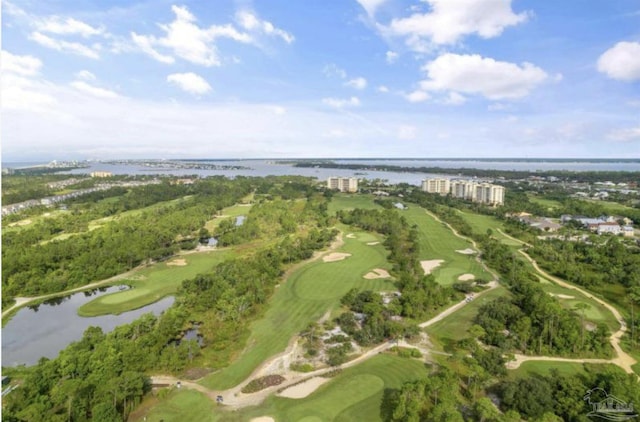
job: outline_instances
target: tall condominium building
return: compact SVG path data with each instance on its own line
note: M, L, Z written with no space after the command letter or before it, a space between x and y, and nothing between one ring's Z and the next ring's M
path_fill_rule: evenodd
M422 181L422 190L429 193L437 193L441 195L446 195L450 193L450 179L426 179Z
M450 193L453 197L486 204L497 205L503 205L505 192L504 187L487 183L480 183L472 181L462 180L455 180L451 181L444 179L425 179L422 183L422 190L431 193L438 193L444 195Z
M357 178L353 178L329 177L327 180L327 188L329 189L338 190L342 192L357 192L358 188L358 182Z

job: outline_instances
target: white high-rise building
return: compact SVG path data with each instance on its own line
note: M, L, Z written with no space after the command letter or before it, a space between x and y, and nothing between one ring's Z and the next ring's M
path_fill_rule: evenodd
M471 201L493 205L503 205L504 201L505 191L504 187L484 182L479 182L464 180L453 180L433 178L434 179L426 179L422 181L422 190L431 193L438 193L442 195L450 194L454 197Z
M338 190L342 192L348 192L352 193L358 191L358 182L357 178L353 178L329 177L327 180L327 188L329 189Z
M450 179L426 179L422 181L422 190L429 193L437 193L441 195L446 195L450 193Z

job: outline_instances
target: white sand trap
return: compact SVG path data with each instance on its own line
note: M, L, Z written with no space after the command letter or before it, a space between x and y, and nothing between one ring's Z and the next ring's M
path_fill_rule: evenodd
M475 279L475 276L472 274L467 273L467 274L460 275L458 278L459 281L467 281Z
M562 294L556 294L550 293L548 294L552 296L561 299L575 299L575 296L568 295Z
M186 266L187 264L186 260L184 259L177 259L167 262L166 266Z
M390 274L386 270L377 268L364 275L363 278L368 279L389 278Z
M282 397L297 399L305 398L312 393L323 384L329 381L331 378L314 377L302 383L293 386L286 389L279 394Z
M25 219L27 220L22 220L17 222L11 223L8 225L9 227L22 226L28 225L32 223L33 222L29 219Z
M380 242L376 241L374 242L369 242L365 244L371 246L372 246L380 244Z
M249 421L252 422L275 422L274 418L267 416L262 416L260 417L253 418Z
M352 255L348 253L331 253L331 254L324 256L323 259L324 262L332 262L339 261L343 260L348 257Z
M426 275L430 274L432 271L444 262L444 260L438 259L434 260L428 260L420 261L420 263Z
M350 233L346 235L346 238L352 238L350 239L356 238L355 234L351 233Z
M469 255L477 253L478 252L472 249L468 248L467 249L461 250L456 250L456 252L462 254Z

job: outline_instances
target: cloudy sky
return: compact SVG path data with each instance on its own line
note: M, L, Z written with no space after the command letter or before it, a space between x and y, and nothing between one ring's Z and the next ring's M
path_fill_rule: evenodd
M585 1L581 0L336 0L202 1L2 0L2 161L102 158L371 157L640 157L640 3L636 0Z

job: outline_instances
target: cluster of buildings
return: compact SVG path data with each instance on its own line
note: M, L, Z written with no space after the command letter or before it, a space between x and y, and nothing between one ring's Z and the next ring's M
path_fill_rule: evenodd
M353 193L358 191L358 179L353 177L329 177L327 180L327 188L333 190L338 190L341 192Z
M608 216L604 216L596 218L590 218L582 216L562 215L561 218L561 222L566 223L570 221L578 221L582 226L599 235L606 234L622 235L626 237L634 237L634 229L631 225L632 221L627 218L620 219L624 224L622 225L617 221L615 217Z
M444 178L431 178L422 181L422 190L425 192L446 195L450 194L453 197L496 206L504 204L505 187L484 182L480 182L467 180L452 180Z

